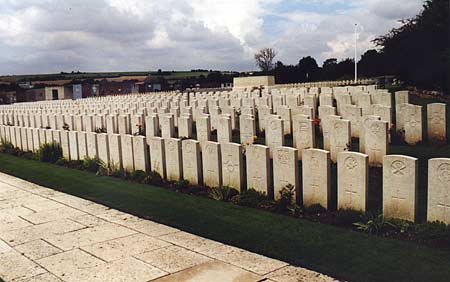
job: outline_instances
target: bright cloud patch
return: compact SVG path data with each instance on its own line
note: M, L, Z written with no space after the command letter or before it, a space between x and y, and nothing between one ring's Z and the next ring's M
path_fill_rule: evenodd
M355 23L359 23L359 53L374 47L370 40L399 25L398 20L416 15L421 9L422 0L311 0L175 0L159 1L137 0L92 0L88 1L70 0L4 0L0 6L0 74L27 73L41 73L77 70L88 71L179 69L203 68L229 70L254 70L253 53L261 47L274 47L278 52L277 60L294 65L301 57L311 55L320 62L330 57L344 58L353 56L353 28Z

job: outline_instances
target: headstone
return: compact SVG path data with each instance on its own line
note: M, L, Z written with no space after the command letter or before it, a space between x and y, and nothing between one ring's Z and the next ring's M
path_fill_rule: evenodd
M296 118L293 122L293 144L294 148L298 149L298 156L299 160L302 160L302 150L316 147L315 146L315 129L314 122L309 119L302 119Z
M436 158L428 160L428 197L427 220L431 222L438 221L450 224L450 158Z
M34 128L32 129L33 143L33 151L36 152L38 151L41 144L40 136L41 137L40 131L42 131L42 129ZM6 134L6 129L5 132Z
M77 131L64 131L63 130L64 134L69 134L69 144L70 160L75 161L80 159L78 151L78 140Z
M98 156L99 160L101 160L104 164L108 164L110 163L110 159L109 144L108 134L104 133L101 133L97 134Z
M374 116L378 116L382 119L381 120L389 123L389 129L391 129L392 125L392 111L391 107L381 105L377 104L378 105L372 105L372 112Z
M159 125L158 116L155 114L150 114L150 115L146 117L145 121L146 137L151 137L158 136L159 130Z
M284 135L288 135L292 133L291 127L292 119L291 114L291 110L289 107L285 106L279 106L278 110L277 108L277 113L283 121L283 131Z
M220 147L220 143L214 142L209 141L205 143L204 142L204 146L202 150L202 164L203 169L204 185L210 187L222 187L222 176Z
M338 157L338 153L350 150L351 142L351 138L350 134L351 130L350 121L338 119L332 122L332 126L330 130L330 145L331 161L336 162Z
M149 158L148 147L146 142L146 137L142 136L133 136L133 153L134 169L146 172L150 171L149 170Z
M128 172L130 172L134 171L134 167L133 142L133 138L134 136L127 134L121 134L121 145L122 159L123 169Z
M266 125L266 120L272 113L272 108L266 107L268 106L258 107L258 121L259 131L261 132L265 131Z
M192 136L192 119L190 116L186 115L182 115L179 119L178 124L178 137L181 138L191 138Z
M302 175L303 183L302 187L303 195L303 206L308 207L315 204L319 204L324 208L328 209L331 203L331 188L330 165L330 154L328 151L316 149L305 149L302 154L303 157L302 162Z
M266 128L265 132L266 144L271 150L271 156L272 158L272 153L275 148L284 146L284 122L276 116L272 116L272 117L266 119L267 121Z
M342 152L338 154L337 170L338 169L337 175L338 179L338 209L350 209L360 211L366 211L368 207L368 185L369 181L368 168L368 157L367 155L355 152Z
M84 160L88 155L87 142L87 134L88 133L84 132L77 131L78 148L79 152L79 156L80 160Z
M111 168L118 169L118 170L122 169L122 161L121 140L121 135L119 134L108 134L109 152L110 154L109 159L110 163L108 164Z
M369 166L381 167L383 163L383 157L388 154L388 123L383 121L375 120L370 120L366 123L367 127L365 130L365 152L369 158Z
M165 153L164 144L164 139L160 137L147 137L150 150L150 161L151 171L158 173L164 180L166 177Z
M240 127L240 140L241 144L246 145L253 144L256 138L256 128L255 119L241 115L239 119Z
M218 143L222 144L231 142L233 140L232 139L231 118L226 115L222 115L218 117L217 128L217 137Z
M210 119L209 115L205 115L197 117L196 128L197 139L200 143L202 148L204 143L205 143L210 140L211 140L211 126Z
M131 132L130 126L129 115L119 115L117 119L118 121L118 133L121 134L130 134Z
M363 116L361 120L361 126L359 142L359 152L362 153L366 153L365 149L366 137L366 130L368 127L368 122L374 120L380 120L380 117L378 116L373 115L369 115L367 116Z
M262 145L249 145L246 149L246 159L247 181L247 189L253 189L260 192L265 194L273 198L273 190L270 189L270 183L271 175L270 164L269 147Z
M223 186L227 186L238 190L238 191L242 192L244 188L244 170L242 146L239 144L229 143L221 144L222 175L223 182L222 183Z
M417 218L418 177L418 160L415 158L407 156L395 155L389 155L384 157L383 166L383 215L387 218L398 218L404 220L415 221Z
M87 152L87 156L90 158L98 158L98 153L97 138L97 134L93 132L86 132L86 136Z
M200 142L195 140L182 140L182 151L183 173L183 178L191 184L194 185L198 185L202 183L202 168L200 148Z
M299 184L298 161L298 154L297 149L292 148L288 147L276 147L273 151L273 168L274 190L274 196L275 200L279 200L281 196L280 192L289 184L295 187L295 191L294 189L296 200L299 196Z
M166 115L168 114L164 115L160 115L159 118L159 119L161 130L161 137L164 138L171 138L175 137L174 128L174 117L171 115Z
M427 123L428 139L435 142L444 143L446 142L446 104L442 103L433 103L427 105Z
M116 115L108 115L106 118L106 125L107 133L110 134L117 134L118 132L118 120Z
M343 119L339 116L334 115L330 115L325 117L321 120L321 124L323 135L323 146L324 150L330 150L330 138L334 122L336 120Z
M180 139L173 138L164 139L165 144L164 145L165 149L166 165L166 176L167 180L172 181L179 181L183 179L182 160L182 154L181 150L182 144Z
M406 115L403 119L405 123L404 125L405 131L405 142L411 145L414 145L421 141L422 141L422 132L423 128L422 115L422 106L409 105L406 109L405 114Z
M409 91L399 91L395 92L395 103L396 105L405 103L408 104L409 102Z
M343 118L344 119L349 120L351 124L351 137L359 138L360 136L360 132L362 113L362 109L359 107L352 105L345 105L342 110L341 114Z

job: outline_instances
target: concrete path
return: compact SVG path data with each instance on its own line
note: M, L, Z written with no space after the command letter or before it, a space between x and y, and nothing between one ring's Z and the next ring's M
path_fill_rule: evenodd
M188 282L241 282L268 281L275 282L318 281L334 281L330 277L302 268L295 267L281 261L269 258L181 231L177 229L146 220L85 200L28 182L5 174L0 174L0 277L5 281L47 281L127 281Z

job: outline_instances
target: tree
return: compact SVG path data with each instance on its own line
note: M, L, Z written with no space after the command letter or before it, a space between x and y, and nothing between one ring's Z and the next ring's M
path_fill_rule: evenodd
M306 56L308 57L303 57L299 62L298 66L299 70L301 76L304 81L313 81L317 79L319 74L319 67L315 59L310 56Z
M384 75L389 75L389 68L385 67L385 62L383 54L374 49L370 49L363 54L360 61L358 63L358 70L360 75L366 77L374 77Z
M277 54L275 50L271 48L264 48L257 52L254 56L256 63L256 64L263 72L267 72L273 69L274 65L273 66L273 61L276 55Z
M423 11L416 17L402 21L403 25L401 27L392 29L388 34L377 38L373 42L382 47L381 51L392 73L406 82L424 88L436 88L448 93L449 89L449 59L450 50L449 45L449 0L426 0L423 6Z

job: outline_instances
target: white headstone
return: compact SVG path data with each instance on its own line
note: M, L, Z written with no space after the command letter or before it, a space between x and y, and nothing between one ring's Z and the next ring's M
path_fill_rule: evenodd
M383 168L383 213L386 218L397 218L411 221L415 221L417 217L418 183L418 160L415 158L407 156L395 155L389 155L384 157Z
M368 206L368 182L369 178L368 171L368 156L364 154L353 152L341 152L338 156L338 161L337 165L338 173L338 209L350 209L362 211L366 210Z

